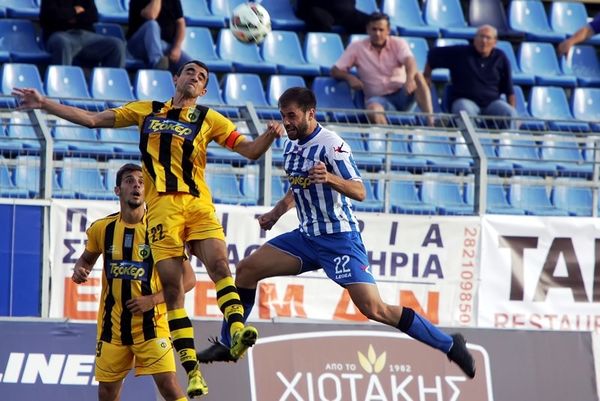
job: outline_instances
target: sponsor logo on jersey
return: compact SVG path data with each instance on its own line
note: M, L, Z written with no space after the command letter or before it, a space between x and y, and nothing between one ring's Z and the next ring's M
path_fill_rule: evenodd
M150 117L145 120L142 132L146 134L158 133L175 135L187 139L193 139L194 133L194 125L189 123L177 121L174 120L156 117Z
M142 262L128 261L111 261L109 264L109 268L107 273L108 277L114 279L148 281L148 269L146 263Z

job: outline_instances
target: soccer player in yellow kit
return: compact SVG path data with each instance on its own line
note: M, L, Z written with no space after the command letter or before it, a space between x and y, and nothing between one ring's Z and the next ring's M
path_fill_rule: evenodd
M150 243L161 281L168 310L171 334L182 364L188 373L188 395L192 397L208 393L207 387L200 373L195 351L193 329L184 307L184 293L181 287L182 264L185 242L189 244L191 252L202 261L217 289L217 302L229 326L232 340L230 351L233 358L237 359L255 342L258 335L256 329L243 324L243 308L230 271L223 229L216 216L210 193L204 179L207 145L212 140L227 148L253 160L261 156L276 138L283 136L285 131L281 123L269 122L266 131L253 141L238 133L233 123L213 109L196 104L198 97L205 95L209 74L208 67L202 62L195 60L182 66L174 77L176 92L173 98L165 102L153 101L131 102L121 107L100 112L92 112L51 101L32 88L15 88L12 93L18 97L21 109L39 108L72 122L92 128L138 126L140 130L140 145L146 189L146 200L148 207L148 226Z
M98 315L97 343L95 365L95 376L98 383L98 401L119 401L123 380L134 365L136 375L152 375L161 394L166 401L183 401L187 399L176 378L176 369L161 283L157 274L148 241L144 200L144 183L141 166L130 163L121 167L117 173L115 192L119 198L120 212L111 214L94 222L87 231L88 240L84 252L75 264L72 279L77 284L84 283L99 256L103 255L102 287ZM187 259L184 263L183 286L187 292L194 287L196 277Z

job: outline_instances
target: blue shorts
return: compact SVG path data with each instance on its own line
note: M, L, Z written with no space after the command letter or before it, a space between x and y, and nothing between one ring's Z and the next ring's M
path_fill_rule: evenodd
M347 232L331 234L327 234L311 237L297 229L278 236L267 242L272 246L301 260L301 267L298 274L323 268L328 277L341 286L358 283L376 283L371 273L365 248L360 233L356 232Z
M387 95L381 96L375 96L371 97L366 100L365 105L367 106L372 103L376 103L381 105L387 111L402 111L400 112L410 111L415 103L415 91L409 96L403 87L401 89L397 91Z

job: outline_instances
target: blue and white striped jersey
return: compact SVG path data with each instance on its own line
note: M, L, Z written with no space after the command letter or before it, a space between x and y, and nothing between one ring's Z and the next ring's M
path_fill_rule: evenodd
M284 168L294 195L295 203L301 230L310 236L343 232L359 231L357 220L351 211L351 200L333 189L329 185L317 184L310 184L308 177L308 170L318 161L322 161L326 166L329 172L345 179L356 180L362 180L348 144L336 133L319 125L308 138L298 141L292 141L288 139L284 144Z

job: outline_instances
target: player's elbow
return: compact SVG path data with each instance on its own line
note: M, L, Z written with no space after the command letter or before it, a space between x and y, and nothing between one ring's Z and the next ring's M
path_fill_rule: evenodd
M366 198L366 192L363 186L360 190L355 193L355 195L354 199L361 202L365 200Z

